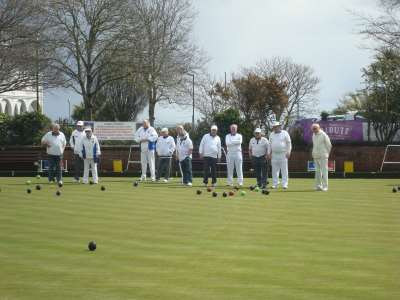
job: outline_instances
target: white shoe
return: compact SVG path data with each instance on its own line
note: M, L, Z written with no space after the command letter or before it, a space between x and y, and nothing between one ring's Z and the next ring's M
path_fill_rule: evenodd
M168 183L168 180L166 179L163 180L164 183Z
M324 192L327 192L328 190L328 188L324 187L326 188L322 188L323 193Z
M212 187L216 187L217 185L215 182L213 185L212 183Z
M61 180L57 183L63 185L63 181Z
M192 187L192 183L190 182L186 184L187 186Z
M141 176L140 181L146 181L146 176Z
M277 186L272 186L271 189L277 189Z
M316 188L315 186L315 191L322 191L322 187L321 186L317 186Z
M288 188L288 186L283 186L282 188L285 190L289 189Z
M155 178L151 178L151 182L155 182L157 180Z

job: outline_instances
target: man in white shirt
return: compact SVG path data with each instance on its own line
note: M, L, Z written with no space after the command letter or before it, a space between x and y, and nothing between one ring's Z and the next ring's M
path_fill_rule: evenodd
M69 143L71 148L73 151L73 155L74 177L74 181L78 183L82 175L83 169L83 161L80 156L79 149L79 145L80 141L85 135L84 131L83 130L84 122L79 120L76 124L76 129L72 132Z
M80 156L84 162L84 168L83 183L87 185L89 178L89 168L92 173L93 181L96 185L98 182L98 177L97 164L99 161L99 156L101 155L100 146L97 137L93 135L91 127L87 127L84 131L85 135L81 140L78 146L80 151Z
M176 129L177 133L176 156L182 172L182 184L186 185L190 187L192 186L192 160L193 144L188 134L182 126L178 125Z
M164 178L164 182L167 183L170 175L171 159L176 147L174 139L169 135L168 127L161 130L161 136L157 140L156 149L158 157L157 169L157 173L156 180L159 181L162 175Z
M52 130L44 135L41 141L42 145L46 146L46 151L48 155L49 163L48 177L49 183L53 182L55 177L58 183L62 184L62 173L61 166L63 155L66 145L66 140L64 134L60 130L60 126L55 123L52 126Z
M211 174L212 180L212 186L215 187L217 182L216 173L216 167L217 161L221 159L221 141L217 133L218 129L216 125L213 125L211 128L210 133L205 134L200 142L199 151L200 158L204 159L203 160L204 172L203 182L206 187L208 184L208 179Z
M154 128L150 126L149 120L143 120L143 126L138 129L135 135L135 140L140 143L141 153L141 166L142 170L141 181L146 180L147 170L147 165L149 165L150 172L152 181L155 181L155 153L156 143L158 136L157 132Z
M255 170L257 182L257 186L264 189L267 185L268 172L267 169L267 156L269 147L269 143L268 139L262 136L262 132L260 128L256 128L254 132L255 137L250 140L249 147L249 155L253 163L253 166Z
M238 186L239 184L240 188L243 184L243 178L242 165L243 161L241 144L243 140L242 135L237 132L238 127L235 123L230 126L230 134L226 135L225 139L225 143L227 148L227 183L229 186L233 186L233 177L234 171L236 168Z
M313 134L312 138L313 144L312 156L315 164L315 189L318 191L328 191L328 161L332 146L329 136L320 128L319 124L313 124L311 129L312 129Z
M287 131L281 129L281 124L278 122L274 122L272 126L273 131L270 135L269 141L270 145L268 155L269 153L268 157L271 161L272 169L272 188L275 189L278 187L279 181L279 173L281 173L282 179L282 188L287 190L288 186L288 159L290 158L292 147L291 138Z

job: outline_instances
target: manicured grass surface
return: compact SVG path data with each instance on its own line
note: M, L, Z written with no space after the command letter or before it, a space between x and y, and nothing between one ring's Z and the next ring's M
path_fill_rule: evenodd
M104 178L101 185L86 186L66 182L59 197L55 196L57 188L41 179L42 191L35 191L36 178L31 179L32 194L26 194L26 178L0 178L0 299L174 299L296 299L312 300L347 299L355 300L400 299L400 193L392 194L392 185L400 183L396 180L332 180L329 193L312 191L312 180L292 180L289 191L273 191L267 196L248 191L246 196L222 197L223 188L218 188L219 198L214 198L204 190L201 196L194 195L198 187L186 188L179 186L177 182L168 184L141 184L136 189L132 185L133 179ZM95 239L99 248L94 252L87 251L87 243ZM106 187L106 191L99 190L102 184Z

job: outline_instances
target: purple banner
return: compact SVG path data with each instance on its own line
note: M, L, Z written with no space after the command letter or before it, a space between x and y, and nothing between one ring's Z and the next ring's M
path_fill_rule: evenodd
M328 135L332 141L342 141L363 142L363 122L358 120L350 121L321 121L317 122L321 127ZM314 123L313 120L301 120L297 125L302 129L303 133L303 138L306 143L312 143L312 136L311 125Z

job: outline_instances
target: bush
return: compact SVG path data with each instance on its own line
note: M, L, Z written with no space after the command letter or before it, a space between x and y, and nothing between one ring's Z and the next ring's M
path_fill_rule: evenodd
M37 112L31 112L15 116L4 123L7 124L0 131L2 132L6 129L7 135L4 144L15 145L39 145L42 137L49 129L51 122L49 118L42 114Z
M0 145L4 145L7 144L8 136L8 130L9 126L10 118L7 114L1 113L0 114Z

